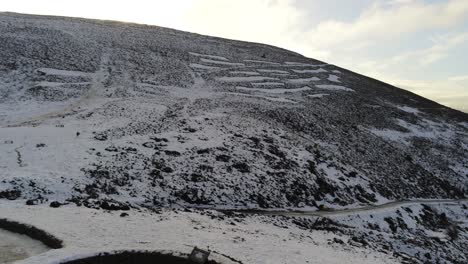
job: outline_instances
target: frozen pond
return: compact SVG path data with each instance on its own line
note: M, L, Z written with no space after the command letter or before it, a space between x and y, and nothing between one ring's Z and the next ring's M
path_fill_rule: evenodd
M32 239L27 236L14 233L1 229L0 230L0 264L11 263L15 261L27 258L34 255L40 254L50 249L40 242Z

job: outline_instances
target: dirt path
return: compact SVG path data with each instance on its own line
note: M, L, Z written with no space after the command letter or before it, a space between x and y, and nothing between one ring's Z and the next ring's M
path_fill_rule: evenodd
M345 209L337 210L317 211L301 210L258 210L222 210L225 211L238 212L248 214L252 214L286 216L320 216L324 217L329 216L335 216L352 215L364 212L374 212L383 211L389 209L398 208L402 206L405 206L421 204L454 204L464 202L468 202L468 197L463 199L424 199L416 200L396 201L383 204L379 205L373 205L356 208Z

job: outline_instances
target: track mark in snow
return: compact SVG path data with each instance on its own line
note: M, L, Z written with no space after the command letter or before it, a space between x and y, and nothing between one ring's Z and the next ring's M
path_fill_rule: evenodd
M296 73L301 73L299 74L308 73L317 73L328 72L328 71L322 68L318 68L320 69L312 70L309 69L305 70L291 70L294 71Z
M248 94L240 93L227 92L226 94L234 95L239 96L253 97L256 98L265 99L271 101L279 102L292 103L298 103L294 101L284 98L279 97L275 97L261 96Z
M285 80L289 83L294 84L303 84L316 81L320 81L320 79L316 77L313 77L309 78L303 78L295 79L291 79Z
M43 73L47 75L51 75L70 76L90 76L94 73L90 72L72 71L66 70L62 70L50 68L38 68L36 71Z
M85 82L71 83L53 82L41 81L36 84L36 86L40 86L55 87L59 87L65 85L87 85L91 83L89 82Z
M296 75L292 75L288 73L289 74L277 73L271 73L268 75L273 76L286 77L290 76L288 77L299 77Z
M202 57L214 59L216 60L229 61L227 58L220 56L210 55L206 54L202 54L193 52L189 52L190 55L198 57Z
M354 92L354 90L353 89L338 85L315 85L316 87L320 89L331 90L336 90L343 91Z
M280 63L274 62L265 61L257 60L244 60L244 62L255 63L265 64L274 65L281 65Z
M263 69L257 69L258 72L267 73L276 73L285 74L289 74L289 72L283 70L279 70Z
M257 81L274 80L280 80L277 78L268 77L262 76L250 76L246 77L222 77L216 78L217 81L226 82L253 82Z
M261 74L257 72L247 71L233 71L229 72L230 74L235 75L242 75L257 76Z
M301 63L289 62L285 62L285 65L282 66L293 67L321 67L329 65L330 64L315 64L317 65L311 64Z
M411 107L407 106L395 106L399 109L405 112L410 113L417 114L421 112L416 108Z
M318 94L313 94L307 95L308 97L313 98L321 98L325 96L328 96L329 94L320 93Z
M238 86L236 89L247 91L257 91L267 93L281 94L285 93L289 93L307 91L312 90L310 87L306 86L301 88L291 89L278 88L274 89L268 89L254 88L250 88Z
M219 69L221 67L212 66L208 66L200 64L195 63L191 63L190 66L192 68L198 69L209 70Z
M201 58L200 61L205 63L221 65L236 66L245 66L245 64L241 63L236 63L230 62L220 61L209 59Z
M285 62L286 65L309 65L309 64L298 62Z
M274 82L263 82L261 83L251 83L252 86L282 86L286 85L284 83Z

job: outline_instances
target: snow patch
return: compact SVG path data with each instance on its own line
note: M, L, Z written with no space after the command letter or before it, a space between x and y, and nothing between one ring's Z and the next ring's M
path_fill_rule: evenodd
M327 90L343 91L354 92L354 90L353 89L338 85L315 85L317 88Z
M220 77L216 78L217 81L226 82L253 82L257 81L274 80L280 80L277 78L268 77L262 76L250 76L246 77Z
M313 77L309 78L303 78L295 79L291 79L285 80L289 83L294 84L303 84L311 82L320 81L320 79L316 77Z
M328 80L332 82L336 82L340 83L342 81L340 81L338 76L334 75L329 75Z
M421 112L416 108L411 107L407 106L395 106L399 109L405 112L410 113L417 114Z
M285 98L277 97L271 97L255 95L241 93L237 93L229 92L225 94L228 94L238 96L254 97L257 98L265 99L271 101L279 102L292 103L297 103L297 102Z
M218 69L221 67L212 66L209 66L195 63L191 63L190 66L192 68L207 70L211 70Z
M260 83L251 83L252 86L282 86L286 85L284 83L274 82L262 82Z
M201 58L200 61L205 63L221 65L234 66L245 66L245 64L241 63L228 62L224 61L220 61L209 59Z
M228 73L231 73L229 74L236 75L243 75L256 76L260 75L260 73L251 71L232 71Z
M257 69L258 72L267 73L276 73L285 74L289 74L289 72L283 70L279 70L263 69Z
M328 71L322 68L321 68L314 70L310 69L302 70L291 70L294 71L296 73L304 74L305 73L317 73L328 72Z
M313 94L307 95L308 97L313 98L321 98L325 96L328 96L329 94L320 93L318 94Z
M193 52L189 52L190 55L199 57L203 57L212 59L226 61L230 61L226 58L221 56L210 55L197 53Z
M79 76L79 77L92 75L93 73L77 71L62 70L50 68L38 68L36 71L43 73L47 75L51 75L70 76Z
M306 86L301 88L291 89L282 89L278 88L274 89L270 89L252 88L243 87L237 86L236 89L248 91L257 91L267 93L273 93L277 94L288 93L300 92L312 90L310 87Z
M274 65L280 65L280 63L267 61L255 60L244 60L244 62L257 63L265 64Z

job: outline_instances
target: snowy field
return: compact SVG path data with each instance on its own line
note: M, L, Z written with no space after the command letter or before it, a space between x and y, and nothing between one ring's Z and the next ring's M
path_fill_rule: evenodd
M25 264L40 264L92 255L96 253L120 250L147 250L170 251L189 253L194 246L222 253L244 263L269 264L278 263L314 263L319 264L352 263L399 263L394 259L382 253L375 253L365 249L350 246L343 248L328 243L335 238L348 239L345 237L322 231L310 231L292 227L284 229L264 221L262 217L235 218L223 220L217 212L206 212L204 216L197 213L176 212L164 210L158 214L152 214L146 211L132 211L128 217L120 217L120 212L102 212L81 207L69 206L54 209L47 206L25 207L21 202L2 203L0 215L18 221L32 224L64 240L65 245L63 249L49 251L21 262ZM221 263L234 263L219 254L214 253L212 257Z

